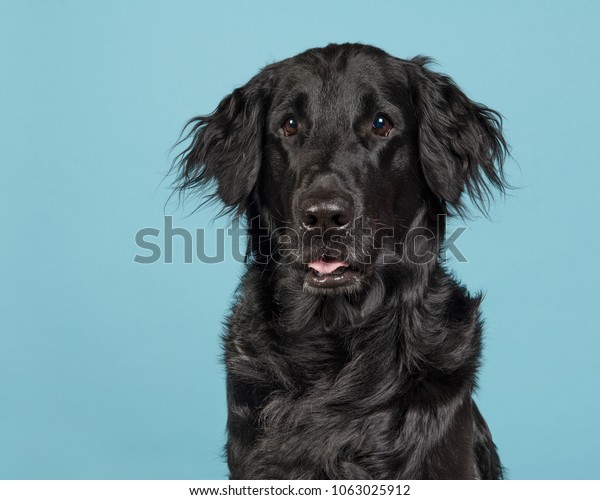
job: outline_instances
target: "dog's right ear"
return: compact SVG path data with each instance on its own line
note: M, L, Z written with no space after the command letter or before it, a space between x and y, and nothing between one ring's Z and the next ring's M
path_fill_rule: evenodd
M185 125L184 132L191 125L191 129L181 142L191 139L189 146L175 158L174 169L177 175L176 188L181 193L198 190L202 191L212 183L216 182L216 191L208 195L208 201L218 197L225 204L225 211L239 215L243 214L248 206L257 180L262 159L262 146L263 130L267 111L273 70L266 68L245 85L235 90L223 99L212 114L193 118Z

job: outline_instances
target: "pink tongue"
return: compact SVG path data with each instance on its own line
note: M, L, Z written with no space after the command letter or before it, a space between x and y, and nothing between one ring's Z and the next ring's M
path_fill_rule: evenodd
M325 262L321 260L316 260L309 263L308 267L313 269L322 274L327 274L331 273L340 267L348 267L348 264L344 262L338 261Z

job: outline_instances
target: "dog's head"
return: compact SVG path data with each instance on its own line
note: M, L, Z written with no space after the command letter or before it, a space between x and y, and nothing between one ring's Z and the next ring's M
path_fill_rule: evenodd
M289 265L306 290L315 293L345 293L363 288L373 274L388 264L406 265L425 264L436 258L444 231L437 218L441 214L465 212L465 194L485 211L492 188L504 189L502 164L506 151L498 113L468 99L450 78L427 69L428 59L399 60L372 46L350 44L314 49L264 68L258 75L223 99L213 114L192 119L191 144L179 157L179 189L203 188L216 181L216 194L230 211L248 218L251 242L250 253L256 260Z

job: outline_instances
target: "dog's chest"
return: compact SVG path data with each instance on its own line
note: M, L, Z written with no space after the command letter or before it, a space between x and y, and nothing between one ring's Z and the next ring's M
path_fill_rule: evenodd
M369 368L357 362L358 370L354 370L334 356L326 370L313 366L314 371L308 372L300 370L291 376L297 384L293 390L273 387L259 413L257 434L263 448L273 449L277 448L282 460L287 459L291 462L299 460L321 465L325 461L337 460L355 464L368 456L384 456L390 452L382 443L398 442L404 411L401 399L392 395L399 387L392 387L395 381L374 379Z

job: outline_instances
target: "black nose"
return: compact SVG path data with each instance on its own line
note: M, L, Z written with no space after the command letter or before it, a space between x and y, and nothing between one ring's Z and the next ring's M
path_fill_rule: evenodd
M350 200L339 197L329 198L309 197L300 202L301 222L305 229L313 229L320 228L324 230L334 228L342 229L347 227L354 217L354 209L353 204Z

